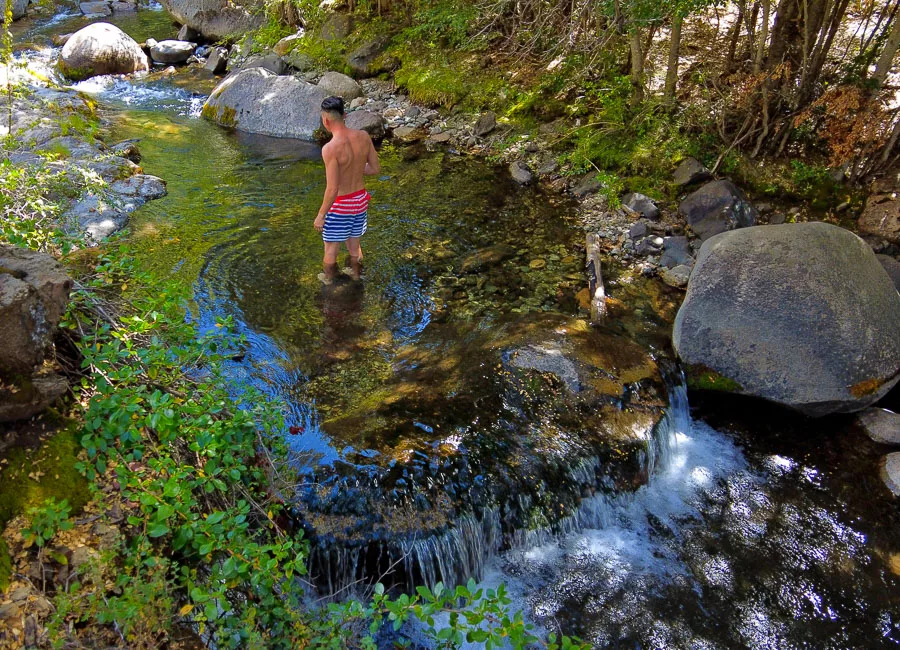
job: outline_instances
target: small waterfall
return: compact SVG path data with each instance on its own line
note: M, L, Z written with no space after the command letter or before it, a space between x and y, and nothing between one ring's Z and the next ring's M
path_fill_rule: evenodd
M598 456L582 460L566 473L572 484L591 494L581 497L573 514L550 522L546 525L528 528L515 525L516 518L504 516L503 512L527 512L532 508L531 497L521 494L508 496L505 504L460 516L443 532L422 537L384 539L357 546L348 547L323 539L314 545L308 562L313 579L329 594L339 598L346 597L348 591L361 591L376 581L399 585L409 592L419 585L432 586L438 582L450 585L465 583L469 578L481 579L488 561L504 550L533 548L588 528L602 528L610 525L614 518L616 504L630 497L630 493L615 492L607 483L603 462ZM646 447L640 458L639 474L647 477L668 464L674 450L678 434L689 430L690 424L686 383L680 368L662 368L670 402L663 415L647 434Z

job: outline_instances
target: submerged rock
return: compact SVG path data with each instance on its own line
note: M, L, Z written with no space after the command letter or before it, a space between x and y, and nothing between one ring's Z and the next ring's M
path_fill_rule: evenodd
M711 237L702 247L688 287L687 296L676 317L672 339L678 355L694 374L711 376L725 389L778 402L812 416L861 410L883 396L900 378L900 296L870 248L853 233L826 223L803 223L741 229Z
M98 75L115 74L126 74L149 71L149 63L147 57L136 42L119 28L107 23L99 22L87 26L74 33L62 48L59 58L59 69L70 79L79 80Z
M234 40L262 26L265 21L264 11L256 11L255 6L247 6L237 2L225 2L221 0L160 0L165 9L178 22L195 30L204 36L209 42Z
M461 268L463 273L468 273L478 271L486 267L495 265L513 257L516 255L516 250L511 246L504 244L498 244L496 245L482 249L470 255L463 260Z
M204 117L221 125L248 132L279 137L312 140L321 126L320 105L327 95L323 89L290 76L279 76L261 68L249 68L228 77L213 91L202 110Z
M679 211L698 237L704 241L715 235L726 231L755 225L757 217L756 209L748 200L742 190L729 181L723 180L708 183L684 199L679 206Z

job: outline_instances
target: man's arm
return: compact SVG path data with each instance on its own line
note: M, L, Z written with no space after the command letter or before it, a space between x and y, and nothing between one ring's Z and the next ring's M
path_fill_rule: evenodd
M377 153L370 137L369 142L369 150L366 163L363 174L370 176L379 174L381 169Z
M317 217L314 222L314 228L321 233L324 229L325 217L335 200L338 194L340 168L336 156L327 147L323 149L323 160L325 164L326 174L326 187L322 204L319 210Z

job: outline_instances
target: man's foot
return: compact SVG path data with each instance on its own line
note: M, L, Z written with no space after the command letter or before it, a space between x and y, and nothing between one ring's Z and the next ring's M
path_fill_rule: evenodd
M323 273L320 273L317 277L323 284L327 286L332 284L337 273L337 263L326 263L324 266Z
M317 277L318 279L323 285L328 286L332 285L334 283L334 279L327 276L324 272L320 272Z
M359 257L355 257L351 256L350 261L351 276L354 280L358 280L361 278L362 268L362 256L360 255Z

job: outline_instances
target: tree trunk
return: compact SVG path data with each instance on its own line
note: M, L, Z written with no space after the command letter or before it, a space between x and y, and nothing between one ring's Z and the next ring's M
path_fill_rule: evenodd
M673 102L675 95L677 83L680 52L681 30L683 19L682 15L677 11L672 19L666 79L665 84L664 97L666 102Z
M760 71L765 54L769 31L771 0L762 0L762 19L758 37L757 45L753 69L755 74Z
M745 12L745 2L738 2L738 14L731 30L725 67L725 75L732 73L735 68L735 57Z
M874 72L872 78L881 87L884 83L891 68L892 63L900 45L900 19L894 17L893 24L890 33L879 58Z
M643 102L644 98L643 75L644 69L641 36L640 31L637 27L633 27L629 35L631 56L631 68L632 104L637 105Z

